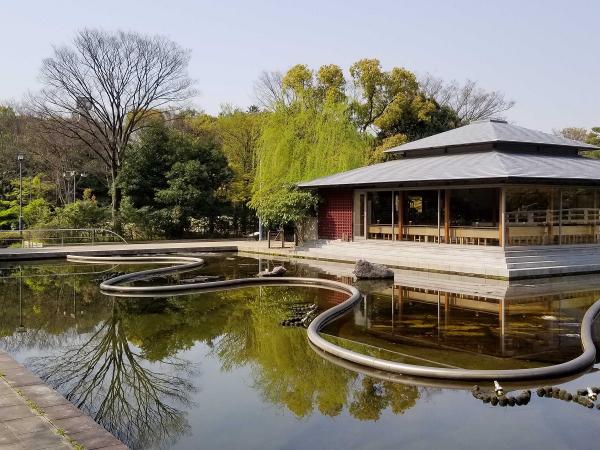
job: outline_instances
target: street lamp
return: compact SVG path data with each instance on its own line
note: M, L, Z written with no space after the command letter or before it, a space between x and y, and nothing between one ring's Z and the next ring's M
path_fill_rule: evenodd
M24 154L18 154L17 158L19 165L19 224L18 229L19 227L20 234L22 234L23 227L22 200L22 166L24 158Z
M69 203L70 197L69 193L70 189L70 182L66 179L71 178L73 179L73 203L75 200L75 176L76 172L71 170L72 171L63 172L63 178L65 178L66 182L66 188L67 192L66 195L66 203Z
M78 175L76 171L70 170L72 171L63 172L63 178L67 179L70 178L73 180L73 191L72 200L74 203L76 199L77 175L79 179L87 177L89 175L85 172L82 172ZM69 202L70 194L70 186L67 180L67 203Z
M74 175L74 185L73 200L75 203L76 197L76 179ZM82 171L79 175L81 181L81 178L83 178L87 177L87 173L83 172Z

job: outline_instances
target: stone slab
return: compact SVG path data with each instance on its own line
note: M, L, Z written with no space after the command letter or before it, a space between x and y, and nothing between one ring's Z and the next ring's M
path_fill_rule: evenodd
M0 350L0 407L0 450L17 449L21 450L54 449L73 449L67 437L60 435L58 430L63 429L67 436L89 449L108 447L127 449L122 443L40 379L13 359L5 352ZM34 409L29 405L32 403L39 408Z

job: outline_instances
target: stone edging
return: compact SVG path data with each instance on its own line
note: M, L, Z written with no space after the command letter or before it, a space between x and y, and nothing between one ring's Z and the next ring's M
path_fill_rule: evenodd
M10 387L15 394L20 397L33 413L47 421L51 424L56 434L65 438L66 442L76 449L82 449L93 450L97 449L112 450L128 450L126 446L90 417L80 410L59 393L50 387L28 369L16 361L5 351L0 350L0 373L3 379Z

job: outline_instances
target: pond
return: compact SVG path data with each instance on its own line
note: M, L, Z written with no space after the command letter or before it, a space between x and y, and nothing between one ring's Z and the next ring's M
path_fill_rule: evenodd
M163 297L129 298L108 296L99 292L99 282L118 273L141 270L140 265L91 265L54 261L0 266L0 346L133 449L285 449L307 448L322 449L541 448L589 448L596 439L600 411L552 398L533 397L527 406L494 407L472 397L470 386L394 377L345 364L318 352L309 345L304 327L281 326L285 319L314 305L320 312L346 299L344 294L307 287L265 287ZM549 365L570 359L580 354L579 323L586 309L600 297L600 276L588 276L515 283L399 271L395 281L356 284L365 295L362 303L323 330L326 336L340 345L397 361L441 367L490 368L522 368ZM195 272L170 276L169 283L200 275L216 275L231 279L251 276L280 262L232 254L206 256L207 265ZM291 276L324 277L351 283L351 265L283 261ZM571 379L551 382L570 391L600 384L600 375L594 370ZM518 391L538 386L521 384ZM150 283L164 284L166 279L154 279Z

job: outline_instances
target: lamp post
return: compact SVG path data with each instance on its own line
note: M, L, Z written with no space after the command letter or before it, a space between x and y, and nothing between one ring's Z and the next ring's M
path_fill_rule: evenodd
M76 199L76 185L77 181L76 180L76 176L74 176L74 185L73 200L75 203ZM82 171L79 175L79 179L87 177L87 173L83 172Z
M70 183L69 178L73 178L73 201L75 201L75 176L76 172L71 170L72 171L63 172L63 177L65 180L67 193L66 191L66 203L68 204L70 201Z
M23 226L22 201L22 166L24 158L24 154L18 154L17 158L19 165L19 226L18 226L20 234L22 235Z
M72 201L75 203L76 199L77 173L76 171L71 170L63 173L63 177L66 181L67 191L66 199L68 204L70 200L70 181L67 179L71 178L73 182L73 188ZM79 173L79 179L89 176L84 172Z

